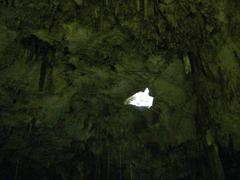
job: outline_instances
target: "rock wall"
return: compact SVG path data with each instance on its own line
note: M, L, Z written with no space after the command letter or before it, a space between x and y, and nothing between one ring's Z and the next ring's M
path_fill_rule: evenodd
M99 0L43 0L39 1L35 0L1 0L0 5L0 166L0 179L45 179L108 180L112 179L127 180L147 180L152 179L181 180L185 179L208 180L239 179L240 146L239 69L240 62L239 41L240 16L239 12L240 4L237 0L185 0L181 1L137 0ZM132 94L145 89L147 86L150 90L150 95L155 97L152 109L138 108L124 105L124 101Z

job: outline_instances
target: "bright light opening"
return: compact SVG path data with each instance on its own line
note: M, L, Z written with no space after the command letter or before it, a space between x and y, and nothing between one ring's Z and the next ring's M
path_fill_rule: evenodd
M149 90L147 87L144 92L141 91L128 98L125 102L125 104L128 104L140 107L145 107L149 108L151 107L153 103L153 99L154 99L153 97L149 96Z

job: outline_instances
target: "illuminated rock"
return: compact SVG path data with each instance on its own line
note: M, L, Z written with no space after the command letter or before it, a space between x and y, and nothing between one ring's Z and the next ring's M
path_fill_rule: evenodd
M141 92L141 91L128 98L125 102L125 104L128 104L140 107L146 107L150 108L151 107L153 103L153 99L154 99L153 97L149 96L149 90L147 87L144 92Z

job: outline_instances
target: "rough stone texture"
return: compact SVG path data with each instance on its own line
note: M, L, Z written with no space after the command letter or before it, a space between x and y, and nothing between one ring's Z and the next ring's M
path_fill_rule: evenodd
M0 179L91 180L189 180L223 180L240 179L240 95L239 91L240 79L240 10L240 3L236 0L185 0L179 1L159 0L30 0L0 0L0 7ZM154 96L154 104L151 110L124 105L125 98L147 87L151 90L149 95Z

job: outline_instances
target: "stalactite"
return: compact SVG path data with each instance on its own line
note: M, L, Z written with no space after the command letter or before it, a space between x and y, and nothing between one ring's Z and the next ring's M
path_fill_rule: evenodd
M209 155L210 166L213 172L212 171L215 180L225 180L224 172L223 169L220 157L219 156L218 147L210 130L209 129L206 133L206 143L208 147L207 147Z
M122 180L122 155L121 148L120 146L119 159L119 180Z
M109 0L105 0L105 5L108 6L109 6Z
M190 61L188 56L184 56L186 57L183 57L183 62L186 76L187 75L188 75L192 72L191 65Z
M41 64L40 71L39 86L39 91L42 91L43 90L46 77L47 69L47 59L43 59L42 63Z
M195 69L191 75L192 75L193 90L195 91L197 99L197 104L198 106L195 119L196 124L195 124L197 131L197 136L202 137L206 137L198 142L203 146L203 150L207 156L208 169L207 170L208 176L213 180L225 180L222 165L222 163L220 159L218 151L218 147L215 141L214 137L209 129L211 128L211 126L210 121L214 121L213 120L209 111L209 98L206 98L206 95L209 94L208 90L209 89L205 88L205 91L198 91L201 89L206 86L202 84L202 80L203 76L207 82L207 77L205 73L205 71L201 64L201 59L193 53L189 53L189 59L191 63L191 67Z
M133 180L133 174L132 169L132 165L131 163L129 168L130 170L130 180Z
M7 7L12 6L10 7L15 7L15 0L5 0L3 1L4 3ZM1 2L0 1L0 3L1 3Z
M17 160L16 165L15 175L14 180L17 180L18 178L19 164L19 162L21 161Z
M137 12L140 12L141 8L140 4L140 0L136 0L136 8Z
M144 19L147 20L148 18L148 0L144 0Z
M97 7L99 6L95 7L94 12L94 16L96 23L94 23L94 25L97 31L101 31L103 28L103 7Z
M101 7L100 11L99 24L99 31L102 31L103 29L103 22L104 24L103 20L104 20L103 14L103 10Z

